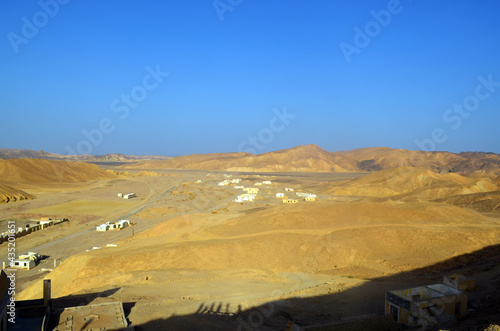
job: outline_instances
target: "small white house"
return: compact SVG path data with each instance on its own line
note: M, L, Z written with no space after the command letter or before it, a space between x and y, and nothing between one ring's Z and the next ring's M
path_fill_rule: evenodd
M123 193L118 193L118 195L117 193L118 197L122 198L123 197Z
M267 181L263 181L262 184L269 185L273 184L272 183L271 181L265 180Z
M131 222L128 220L119 220L121 221L117 222L119 228L124 228L131 225Z
M134 193L130 193L125 195L122 197L125 199L130 199L136 197L136 194Z
M96 227L96 230L100 232L105 232L107 231L109 226L109 221L108 223L102 224Z
M276 198L283 198L284 197L284 193L276 193Z
M16 259L18 260L14 260L13 263L10 264L10 267L17 268L25 269L29 270L34 267L36 266L36 262L30 259Z
M260 182L258 182L253 185L257 186L261 186L264 184Z

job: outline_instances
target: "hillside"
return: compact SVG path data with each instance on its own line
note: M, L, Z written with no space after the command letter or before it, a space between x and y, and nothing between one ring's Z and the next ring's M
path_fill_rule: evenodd
M21 190L16 189L7 185L1 184L0 185L0 203L6 203L18 201L23 200L32 199L35 198L31 195Z
M128 162L144 160L165 160L170 158L166 156L160 156L146 155L142 156L130 155L125 155L120 153L116 153L101 155L68 155L49 153L42 151L37 151L22 149L5 149L0 148L0 159L12 159L33 158L51 160L64 160L75 161L98 162Z
M357 171L356 164L347 160L340 160L326 151L315 145L305 145L283 150L254 155L247 153L233 153L194 155L175 157L165 161L146 161L122 166L125 168L132 169L155 168L159 169L178 168L208 170L243 171L254 171L271 172L275 171L296 172L338 172Z
M471 152L459 153L458 154L447 152L434 152L414 151L399 149L393 149L386 147L374 147L372 148L363 148L342 152L331 152L336 156L350 159L355 162L360 170L369 171L375 171L392 169L400 167L413 167L420 168L437 172L453 172L457 173L464 172L469 173L478 172L491 173L500 175L500 155L492 153Z
M39 184L56 182L67 183L85 182L93 180L114 178L114 175L93 164L81 162L57 161L38 159L10 159L8 160L0 160L0 182L16 184Z
M316 145L312 144L255 155L247 153L236 153L198 154L176 157L165 160L139 162L122 166L129 169L174 169L179 168L190 169L228 171L295 172L369 172L392 169L402 167L415 167L435 172L480 173L500 174L500 155L489 153L462 153L413 151L383 147L365 148L342 152L328 152Z
M372 202L366 201L343 203L322 202L289 206L280 205L248 215L238 216L221 223L216 215L198 214L184 215L159 224L151 229L118 243L117 248L96 250L71 257L47 276L52 279L54 295L58 296L110 286L139 286L144 283L144 274L151 279L176 271L204 272L211 271L236 273L240 270L260 270L276 274L283 272L301 272L331 274L352 272L359 276L389 274L432 264L452 256L480 248L499 239L490 235L488 219L474 212L450 205L431 203L405 204ZM39 283L20 294L24 298L37 297L41 287ZM468 234L464 236L465 228Z
M433 199L441 198L449 196L482 192L494 191L498 189L497 178L492 175L481 175L464 176L454 173L439 174L431 171L418 168L408 167L402 167L388 170L384 170L361 177L347 182L341 183L331 188L329 192L334 195L351 196L387 197L404 195L414 197Z

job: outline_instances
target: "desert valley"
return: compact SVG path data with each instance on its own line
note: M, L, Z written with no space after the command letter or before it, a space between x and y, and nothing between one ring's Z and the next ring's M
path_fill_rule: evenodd
M42 230L15 238L16 253L37 252L42 258L35 267L16 270L16 301L43 298L43 279L51 279L53 304L89 305L110 302L122 302L127 324L139 330L282 330L302 327L307 330L338 330L350 323L371 323L369 329L378 330L399 329L400 325L376 320L384 315L386 292L443 282L443 276L459 274L475 281L475 290L468 292L466 317L441 323L434 327L452 330L483 330L500 318L500 265L500 155L483 153L418 152L385 148L369 148L343 152L327 152L314 144L257 155L243 153L195 155L160 159L130 159L117 155L87 160L68 160L52 155L25 158L26 151L2 150L0 165L0 208L2 232L10 222L22 228L31 220L68 219ZM113 224L125 219L131 224L117 231L96 231L99 225ZM1 244L0 258L8 263L8 240ZM129 200L117 195L131 193L135 194Z

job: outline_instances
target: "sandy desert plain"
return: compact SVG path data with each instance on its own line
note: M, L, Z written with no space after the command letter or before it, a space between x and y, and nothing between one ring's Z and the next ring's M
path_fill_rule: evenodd
M0 225L2 230L11 219L22 225L25 219L45 217L67 217L69 221L16 239L16 252L35 251L47 257L34 269L17 271L16 300L40 298L42 294L42 279L52 279L52 297L78 298L80 304L123 301L127 320L138 330L283 330L290 320L303 327L320 326L373 314L383 314L385 293L390 290L442 282L442 276L457 273L476 279L476 290L469 293L468 318L439 327L449 330L482 330L500 320L500 178L497 173L484 172L464 173L440 173L417 167L401 167L370 172L282 171L249 171L248 167L229 170L185 169L162 168L146 162L94 164L32 159L0 160L0 177L3 190L18 190L31 199L0 204ZM96 225L122 219L131 220L136 224L118 231L96 232ZM241 192L235 185L260 188L255 202L238 203L233 201ZM275 195L282 192L288 197L300 200L295 204L285 204ZM315 193L317 201L303 201L296 192ZM138 197L127 200L117 197L119 193L135 192ZM219 186L220 181L241 178L241 183ZM6 260L7 249L4 242L0 247L0 260ZM61 259L61 263L54 268L54 259ZM295 192L285 192L284 187L293 188ZM255 185L270 180L271 184Z

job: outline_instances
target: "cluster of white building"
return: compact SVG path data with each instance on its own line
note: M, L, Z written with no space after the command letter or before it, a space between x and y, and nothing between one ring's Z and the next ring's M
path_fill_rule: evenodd
M241 182L241 179L230 179L232 180L227 179L223 181L218 183L218 186L226 186L232 184L237 184Z
M255 199L257 195L258 194L253 194L243 193L245 194L238 195L234 201L235 202L253 202Z
M121 220L117 222L107 222L96 227L96 230L100 232L104 232L110 230L121 230L121 229L131 225L131 222L128 220Z
M270 185L273 183L270 181L265 180L267 181L258 182L254 184L255 186Z
M316 198L316 194L308 193L300 192L296 192L296 195L303 198Z

